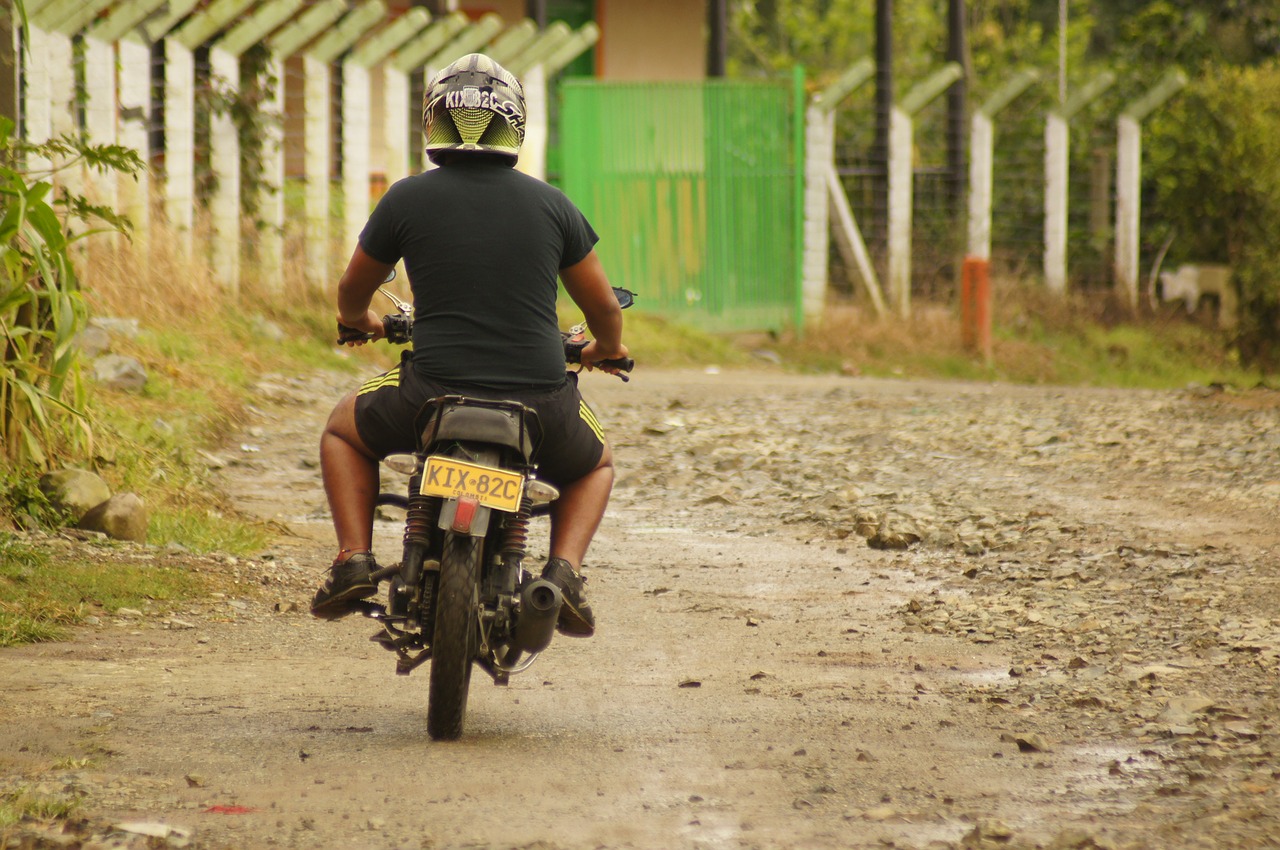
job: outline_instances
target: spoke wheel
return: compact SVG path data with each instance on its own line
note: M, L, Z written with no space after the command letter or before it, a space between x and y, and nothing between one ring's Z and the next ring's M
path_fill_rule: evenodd
M477 605L478 581L483 545L483 539L447 533L444 544L435 609L435 620L432 643L428 711L428 733L433 740L455 740L462 735L472 666L477 639Z

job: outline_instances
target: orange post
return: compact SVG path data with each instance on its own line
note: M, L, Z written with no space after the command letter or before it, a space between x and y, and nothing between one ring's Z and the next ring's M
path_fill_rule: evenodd
M989 363L992 356L992 310L988 260L967 256L962 267L961 292L961 334L962 344L966 350L980 352Z

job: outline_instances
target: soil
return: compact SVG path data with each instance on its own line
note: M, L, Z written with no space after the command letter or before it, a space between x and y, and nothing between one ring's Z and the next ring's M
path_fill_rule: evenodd
M591 640L558 638L529 670L499 688L476 670L463 740L436 744L425 735L427 670L398 677L369 620L314 621L306 607L334 548L316 464L316 440L328 409L350 380L326 375L267 379L252 425L223 449L219 480L242 512L269 522L279 536L251 559L117 546L113 556L185 564L222 575L228 592L194 603L106 615L65 642L0 650L0 790L77 799L71 820L0 827L0 847L397 848L689 848L1280 847L1280 739L1275 667L1280 656L1280 398L1265 391L1132 392L794 376L777 372L641 371L627 384L593 373L582 384L615 444L620 479L586 567L599 630ZM397 524L378 522L381 560L396 561ZM535 556L544 555L545 526L535 526Z

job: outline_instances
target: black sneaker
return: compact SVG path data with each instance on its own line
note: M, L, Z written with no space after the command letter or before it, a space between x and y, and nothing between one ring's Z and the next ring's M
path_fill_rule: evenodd
M357 552L341 562L335 562L329 569L329 576L314 597L311 607L311 614L321 619L336 620L357 610L352 603L375 594L376 588L371 578L371 573L378 568L372 554L368 552Z
M563 635L577 637L589 637L593 635L595 626L594 617L589 604L585 600L584 586L586 580L566 560L558 558L550 558L542 573L542 578L556 585L561 590L563 599L556 628Z

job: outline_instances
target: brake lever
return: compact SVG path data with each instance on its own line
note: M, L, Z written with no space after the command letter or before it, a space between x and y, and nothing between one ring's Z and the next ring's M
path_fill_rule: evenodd
M389 291L384 287L379 287L379 292L392 301L399 311L411 316L413 309L413 305L401 299Z

